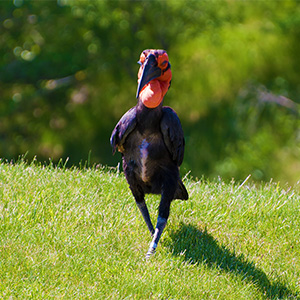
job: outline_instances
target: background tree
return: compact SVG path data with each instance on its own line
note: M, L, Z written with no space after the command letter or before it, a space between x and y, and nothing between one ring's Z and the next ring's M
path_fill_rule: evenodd
M186 137L186 154L182 172L191 170L193 175L242 179L251 174L253 179L266 180L272 177L276 180L295 182L300 179L300 161L299 80L300 60L298 52L300 40L300 10L298 1L261 1L257 2L227 1L80 1L51 1L47 2L14 0L13 2L2 2L0 9L0 156L9 160L27 152L28 160L35 156L42 162L51 158L55 161L69 157L69 165L85 161L91 150L91 163L116 165L120 157L112 157L108 140L114 124L127 109L135 104L137 61L141 50L148 48L163 48L167 50L171 61L173 74L172 86L165 99L165 104L174 107L181 118Z

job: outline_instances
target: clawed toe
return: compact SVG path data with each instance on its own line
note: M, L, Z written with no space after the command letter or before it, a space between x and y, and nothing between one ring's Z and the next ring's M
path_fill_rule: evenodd
M145 259L148 260L151 256L155 254L156 250L155 248L150 246L146 255Z

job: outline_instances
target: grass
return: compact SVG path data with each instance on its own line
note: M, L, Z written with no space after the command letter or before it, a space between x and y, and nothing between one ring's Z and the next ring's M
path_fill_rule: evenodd
M300 299L300 201L299 186L292 188L283 188L273 182L257 185L246 181L242 184L233 182L228 185L221 181L209 182L184 179L190 194L190 201L173 201L170 218L155 255L147 263L143 259L151 240L122 173L100 168L80 169L65 169L62 164L58 167L23 163L11 164L0 162L0 298L9 299L221 299ZM153 221L156 220L159 196L148 196L147 200Z

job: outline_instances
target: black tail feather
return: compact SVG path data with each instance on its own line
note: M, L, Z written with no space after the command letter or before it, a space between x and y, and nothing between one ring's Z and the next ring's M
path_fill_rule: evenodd
M189 196L187 191L182 181L180 180L182 179L179 179L178 184L174 197L174 199L187 200Z

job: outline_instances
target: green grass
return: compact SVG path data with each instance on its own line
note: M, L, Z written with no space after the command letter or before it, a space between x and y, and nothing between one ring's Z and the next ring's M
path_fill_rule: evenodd
M19 163L14 165L1 162L0 167L0 298L9 299L221 299L300 299L300 201L299 186L284 189L275 183L256 185L250 182L225 184L221 181L209 182L184 179L190 194L190 201L173 201L169 221L155 255L148 262L143 260L151 239L130 192L123 174L113 170L97 169L83 169L58 167ZM159 196L148 196L147 201L153 221L156 220Z

